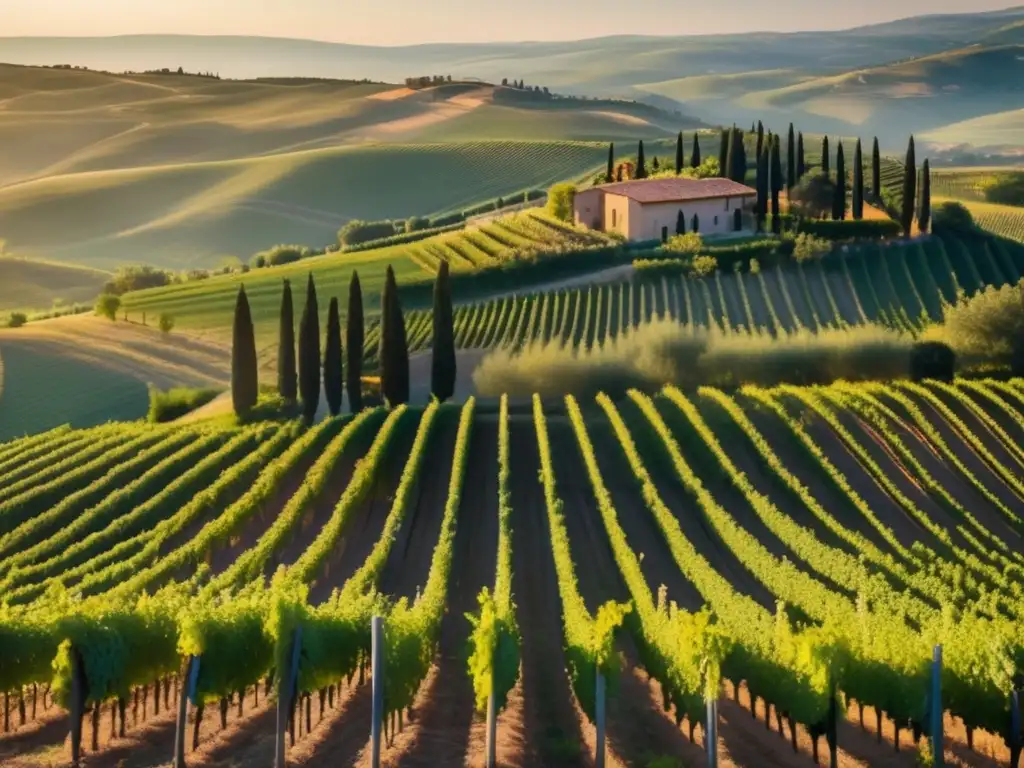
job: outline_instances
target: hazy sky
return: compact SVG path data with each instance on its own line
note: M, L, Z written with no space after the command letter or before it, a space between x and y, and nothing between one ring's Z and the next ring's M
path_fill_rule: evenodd
M1009 0L795 0L732 0L726 3L703 2L695 7L681 0L519 0L512 2L483 0L0 0L0 36L101 35L148 33L231 34L306 38L344 42L387 45L447 41L542 40L577 39L612 34L698 34L727 31L818 29L847 27L927 13L977 11L1007 7Z

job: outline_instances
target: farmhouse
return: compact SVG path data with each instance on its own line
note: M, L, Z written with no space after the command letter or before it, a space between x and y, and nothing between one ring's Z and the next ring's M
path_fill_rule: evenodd
M692 179L679 177L645 180L636 180L600 185L577 192L574 204L574 221L595 230L620 233L630 241L664 240L676 233L681 211L687 233L693 230L696 216L697 230L704 235L740 231L751 227L756 190L724 178Z

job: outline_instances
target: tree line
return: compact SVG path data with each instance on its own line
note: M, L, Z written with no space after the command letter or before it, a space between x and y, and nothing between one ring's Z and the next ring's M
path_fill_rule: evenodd
M286 409L296 408L308 423L314 420L322 394L333 417L342 411L343 394L347 392L350 411L354 413L364 408L362 372L365 329L363 298L358 272L353 271L350 281L344 340L338 298L332 297L329 303L324 348L321 352L320 311L313 273L308 275L305 302L299 324L296 344L293 297L290 280L283 281L279 318L277 378L276 391ZM393 269L388 265L381 301L381 328L378 352L381 396L390 408L409 401L410 393L409 355L404 316ZM260 393L254 323L245 289L242 284L237 295L233 326L231 395L234 412L243 420L249 418L258 405ZM434 284L433 299L433 344L431 374L431 393L441 402L454 396L456 370L454 319L448 262L442 262Z

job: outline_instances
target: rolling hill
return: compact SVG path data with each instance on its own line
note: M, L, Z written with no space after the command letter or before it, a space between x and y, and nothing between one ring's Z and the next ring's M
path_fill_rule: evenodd
M34 309L49 307L55 303L67 304L91 303L102 288L105 281L111 277L110 273L85 267L0 255L0 311L28 308Z
M587 173L605 160L609 140L665 137L701 123L645 104L608 100L552 99L510 88L476 83L455 83L418 90L384 84L285 79L240 82L185 75L114 75L90 71L0 66L0 143L20 148L0 158L0 233L16 254L108 269L129 261L179 269L217 266L228 256L243 258L282 241L319 247L334 242L337 229L349 220L435 215Z

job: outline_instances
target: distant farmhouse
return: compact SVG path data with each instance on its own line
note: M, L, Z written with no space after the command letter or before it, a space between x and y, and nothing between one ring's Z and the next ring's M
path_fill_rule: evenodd
M677 177L645 180L635 180L600 185L577 192L574 205L574 221L595 230L619 233L630 241L663 240L676 234L680 223L685 221L685 232L696 230L703 234L723 234L752 228L756 190L724 178L693 179Z

